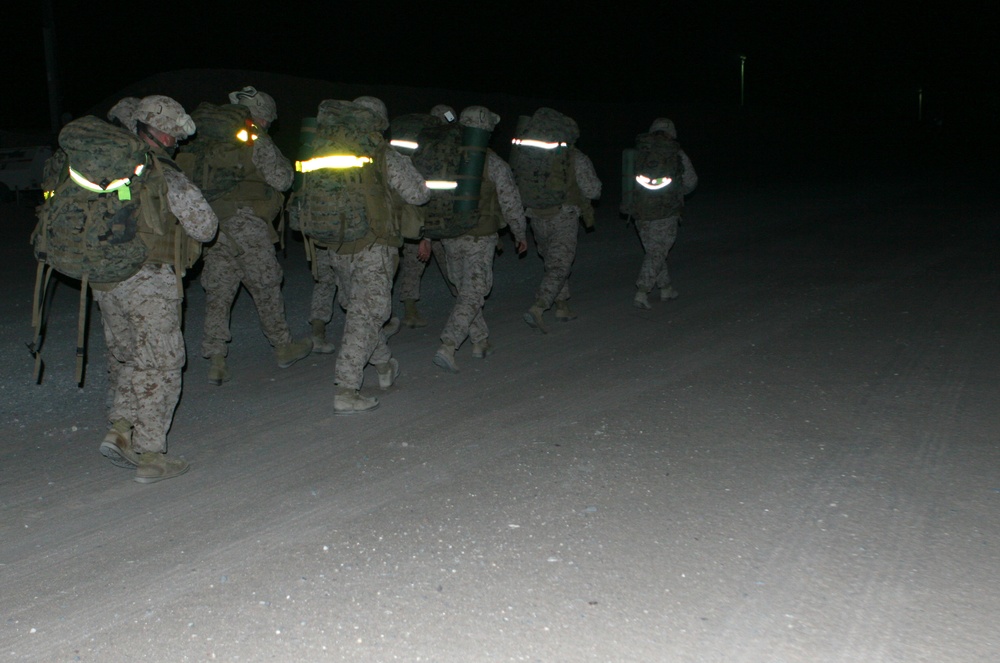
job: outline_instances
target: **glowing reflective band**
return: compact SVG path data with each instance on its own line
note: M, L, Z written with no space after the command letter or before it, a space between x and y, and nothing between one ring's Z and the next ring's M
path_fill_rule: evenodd
M530 147L534 147L549 150L555 149L561 147L567 147L567 142L547 142L531 139L522 139L514 138L512 142L515 145Z
M258 135L249 133L246 129L241 129L236 135L237 139L243 142L252 141L250 142L258 140Z
M394 147L406 149L415 150L419 147L418 143L414 141L405 140L401 139L394 139L390 141L390 145Z
M434 190L453 190L457 188L457 181L429 180L426 183L427 188Z
M52 190L45 190L47 191L43 191L43 198L47 200L48 199L52 197L53 197L55 192Z
M659 190L669 185L672 181L672 179L668 177L651 179L643 175L636 175L635 180L643 187L650 190Z
M296 161L296 171L306 173L321 169L341 169L361 167L368 163L372 163L372 158L365 156L360 157L351 155L332 155L324 157L318 157L305 161Z
M129 187L130 183L130 179L126 178L118 179L110 182L105 189L88 180L77 171L70 166L69 171L70 176L78 185L87 190L97 193L104 193L117 191L120 200L130 200L131 198Z

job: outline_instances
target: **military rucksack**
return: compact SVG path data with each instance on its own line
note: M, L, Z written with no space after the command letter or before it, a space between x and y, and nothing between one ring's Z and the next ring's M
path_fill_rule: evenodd
M296 162L296 170L302 174L301 185L288 204L294 208L298 228L308 239L330 246L358 240L372 233L379 238L398 233L390 211L389 189L385 160L386 143L377 128L377 117L367 108L349 101L327 100L321 103L316 120L316 128L310 144L303 149L301 160Z
M439 239L457 237L476 227L479 221L479 201L485 158L485 150L490 133L457 124L438 124L424 128L417 136L418 147L412 157L413 165L423 177L431 191L431 197L425 208L423 235L431 239ZM468 141L473 143L477 137L480 145L465 145ZM471 136L474 131L485 135Z
M34 296L33 317L35 336L32 347L36 359L35 374L37 381L41 368L40 346L46 295L53 271L81 282L77 359L77 382L82 380L83 345L88 287L108 288L132 276L151 259L182 254L181 247L175 247L174 219L164 212L166 205L166 186L158 161L146 143L136 135L93 116L86 116L68 123L59 134L60 151L53 156L54 189L37 209L38 220L31 239L38 266Z
M254 142L258 137L259 130L253 123L248 107L237 104L216 105L204 101L190 114L198 129L196 137L178 151L175 160L189 178L197 185L220 219L225 219L234 215L238 207L247 206L252 208L255 214L266 221L270 221L279 213L284 202L284 196L268 184L253 162Z
M679 143L663 132L639 134L636 140L636 148L627 151L623 158L623 185L625 193L622 211L640 220L653 220L665 218L677 213L683 206L684 199L682 181L684 170Z
M549 108L539 108L532 116L520 118L513 143L509 162L525 206L540 209L561 205L570 197L572 188L575 184L575 174L573 169L571 151L580 134L575 121L559 112Z

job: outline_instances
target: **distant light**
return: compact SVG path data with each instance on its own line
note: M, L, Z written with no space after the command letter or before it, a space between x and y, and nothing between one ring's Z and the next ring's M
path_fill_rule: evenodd
M548 150L555 149L561 147L567 147L567 142L547 142L531 139L524 139L514 138L511 142L515 145L529 147L533 147Z
M236 135L237 139L243 142L252 142L258 139L258 134L252 134L246 129L241 129Z
M305 161L296 161L295 166L296 171L306 173L322 169L337 169L358 168L372 162L372 158L366 156L344 155L329 155L331 156L318 157Z
M659 190L669 185L672 181L672 179L668 177L658 178L650 178L640 174L635 176L637 183L649 190Z
M453 190L457 188L457 181L433 180L428 180L426 183L427 188L434 190Z
M394 139L390 141L390 145L397 148L406 149L415 151L419 146L417 142L408 140L398 139Z

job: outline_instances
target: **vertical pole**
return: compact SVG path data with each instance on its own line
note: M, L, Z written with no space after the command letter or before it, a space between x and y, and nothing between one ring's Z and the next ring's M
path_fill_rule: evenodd
M745 67L746 55L740 55L740 105L742 108L745 104Z
M922 123L922 118L923 92L922 88L918 88L917 92L918 100L918 112L917 116L918 120L918 123Z
M60 129L60 122L61 118L59 82L57 70L54 19L52 0L44 0L43 15L43 37L46 65L51 128L53 135L57 135Z

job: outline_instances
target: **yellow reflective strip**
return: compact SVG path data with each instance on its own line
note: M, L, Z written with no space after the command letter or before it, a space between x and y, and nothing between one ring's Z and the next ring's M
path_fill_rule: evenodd
M329 155L331 156L318 157L304 161L296 161L296 171L306 173L321 169L335 169L358 168L372 162L372 158L364 156L359 157L352 155Z
M530 147L534 147L549 150L555 149L561 147L567 147L567 142L548 142L531 139L524 139L514 138L512 142L515 145Z

